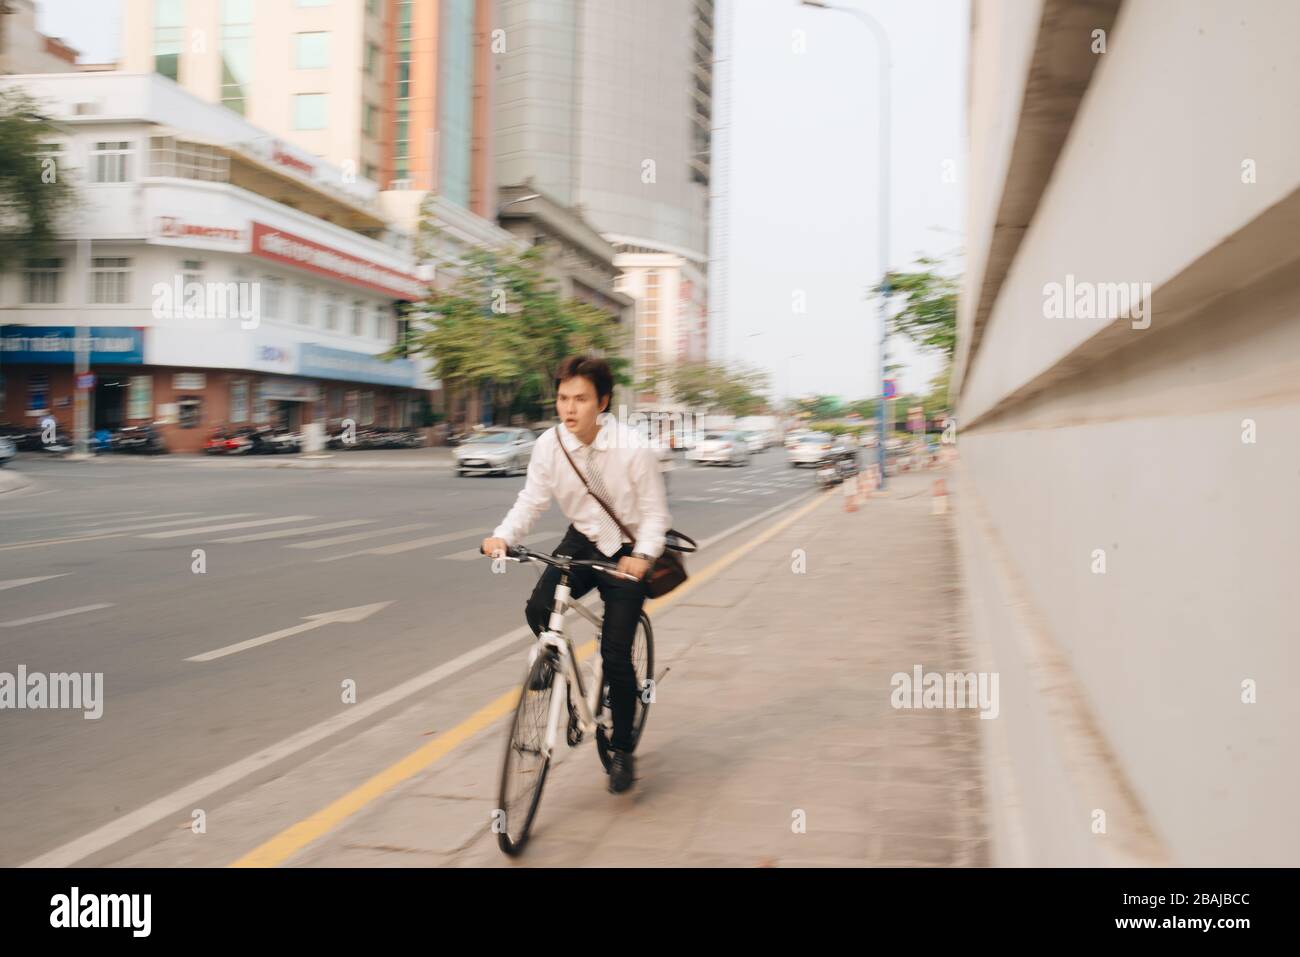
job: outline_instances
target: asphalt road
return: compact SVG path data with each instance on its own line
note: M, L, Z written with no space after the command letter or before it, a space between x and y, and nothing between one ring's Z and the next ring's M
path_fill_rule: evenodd
M538 574L534 568L512 565L500 576L475 551L512 502L524 478L455 477L448 467L296 470L230 467L203 459L117 457L79 463L22 455L10 466L35 481L29 489L0 495L0 671L103 673L103 714L92 721L76 710L0 710L0 867L20 864L180 787L340 713L345 681L355 682L357 698L376 694L520 627L524 602ZM812 471L788 469L782 449L771 449L737 470L680 465L669 476L673 524L702 542L812 490ZM554 507L540 521L531 543L550 550L568 523ZM353 609L356 620L330 621L310 617ZM196 574L195 549L202 549L205 571Z

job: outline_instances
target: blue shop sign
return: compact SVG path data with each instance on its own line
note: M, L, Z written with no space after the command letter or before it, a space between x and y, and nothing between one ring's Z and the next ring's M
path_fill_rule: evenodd
M16 363L72 365L75 360L77 328L61 326L54 327L40 326L5 325L0 328L0 363ZM144 363L144 329L136 327L92 327L80 330L90 338L90 364L126 364L139 365Z
M311 377L405 387L418 387L420 379L419 367L410 359L400 359L389 361L374 356L310 344L303 344L299 351L298 376Z

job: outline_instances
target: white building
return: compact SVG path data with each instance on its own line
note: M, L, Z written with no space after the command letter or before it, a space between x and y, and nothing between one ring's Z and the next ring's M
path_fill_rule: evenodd
M657 370L666 371L683 363L707 361L707 292L705 278L698 265L682 255L648 250L620 252L613 261L621 271L616 289L636 300L633 351L633 381L638 386ZM673 398L661 384L657 390L635 391L634 405L639 409L668 409Z
M95 428L155 420L174 450L197 450L214 426L352 418L360 424L408 425L432 384L420 363L377 358L397 342L400 306L422 295L408 236L394 230L379 208L376 186L267 135L228 109L199 100L159 75L79 74L5 77L0 83L25 87L61 133L48 144L52 168L76 180L81 203L65 227L70 240L0 277L0 323L3 327L0 418L19 423L51 414L70 430L74 392L71 345L73 327L91 327L96 340L91 354Z

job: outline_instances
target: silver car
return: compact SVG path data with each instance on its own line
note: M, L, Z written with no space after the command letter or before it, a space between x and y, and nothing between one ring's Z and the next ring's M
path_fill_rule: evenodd
M795 468L805 465L817 465L828 459L834 443L832 436L827 433L819 432L809 432L800 435L792 446L788 447L787 454L789 465Z
M456 474L462 476L471 473L495 473L506 475L526 472L537 437L532 431L522 428L491 428L475 434L455 448Z
M0 467L3 467L16 453L16 445L9 439L0 435Z
M692 453L693 459L701 464L722 464L730 466L749 465L750 453L748 444L740 432L707 432Z

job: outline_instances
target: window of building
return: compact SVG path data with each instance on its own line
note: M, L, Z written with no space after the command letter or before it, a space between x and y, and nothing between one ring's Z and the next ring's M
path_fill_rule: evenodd
M150 137L149 150L149 175L161 177L177 177L216 182L229 182L229 158L213 146L179 140L170 136Z
M329 42L330 34L326 32L303 32L295 35L294 44L295 54L294 61L296 69L324 69L329 67Z
M64 261L58 257L45 259L30 259L26 261L23 274L24 286L24 303L43 304L62 302L61 292L62 276Z
M352 305L352 335L359 337L364 336L364 303L360 300L355 300Z
M327 293L324 299L324 308L323 312L324 324L325 329L331 331L336 330L338 318L338 296L332 293Z
M179 65L184 39L184 0L155 0L154 9L154 40L153 47L155 72L176 81L179 79Z
M365 71L367 75L373 76L378 66L379 58L381 51L379 45L373 42L367 42L365 58Z
M230 423L241 423L248 421L249 403L249 382L245 379L236 379L231 382L230 387L229 419Z
M378 110L373 104L367 103L364 108L363 131L367 136L374 136L377 132L377 128Z
M130 181L130 157L132 150L130 141L104 141L95 143L91 155L92 183L118 183Z
M247 94L251 83L253 67L252 32L253 12L253 0L222 0L221 55L221 103L241 115L247 114Z
M127 414L128 419L152 419L152 375L139 375L130 377L127 402L128 407Z
M267 275L261 285L261 305L262 313L267 319L278 320L283 318L281 310L283 287L283 279Z
M47 412L50 406L49 399L49 378L47 373L33 373L28 376L27 393L27 411L31 413L40 413Z
M313 312L314 306L311 287L302 284L299 288L297 306L297 322L301 325L312 325L314 320Z
M306 130L325 129L327 125L328 108L327 104L328 95L324 93L311 93L307 94L296 94L294 98L294 128L298 130Z
M131 259L124 257L93 257L92 262L92 290L91 302L97 304L123 304L130 301L130 271Z
M182 289L186 290L190 283L202 284L204 263L197 260L184 260L182 263Z
M184 429L192 429L200 427L202 423L202 398L197 396L184 396L179 399L178 408L179 428Z
M646 274L643 295L638 301L638 311L636 335L636 348L637 358L644 368L658 363L658 323L660 311L660 278L658 270L648 270Z

